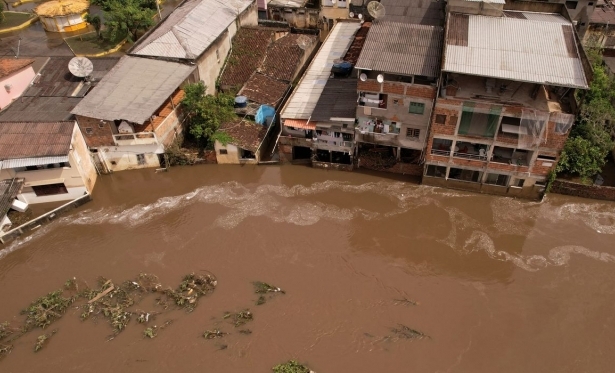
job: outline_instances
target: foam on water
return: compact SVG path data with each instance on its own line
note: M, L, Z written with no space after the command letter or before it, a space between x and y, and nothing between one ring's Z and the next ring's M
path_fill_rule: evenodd
M339 181L324 181L305 186L262 185L251 189L237 182L228 182L202 187L183 195L160 198L153 203L137 205L129 208L113 207L96 210L86 210L47 225L28 237L17 240L8 247L0 251L0 258L42 235L57 225L119 224L130 227L137 227L171 212L180 210L196 203L220 205L229 209L215 220L214 225L223 229L232 229L250 217L265 217L275 222L306 226L313 225L322 220L342 222L356 219L375 220L402 214L419 207L431 205L448 213L450 228L446 236L437 241L464 255L482 251L491 259L510 262L523 269L533 271L549 266L560 266L569 262L573 253L606 262L615 262L615 256L579 246L562 246L553 248L545 255L526 255L514 254L495 248L494 239L503 235L516 235L528 237L541 232L536 226L536 221L547 220L550 227L564 222L579 221L601 234L615 234L615 209L612 204L600 203L572 203L556 206L547 202L539 203L499 197L492 198L490 204L492 222L488 225L475 219L459 208L450 206L443 198L485 198L473 194L396 182L381 181L356 185ZM317 201L310 197L332 191L357 195L355 206L347 208ZM375 194L391 201L393 206L387 211L372 211L362 207L360 195L366 193Z

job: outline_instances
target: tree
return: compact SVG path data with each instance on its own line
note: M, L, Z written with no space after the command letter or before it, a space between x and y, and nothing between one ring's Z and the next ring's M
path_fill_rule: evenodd
M91 14L87 14L85 20L88 23L92 25L95 29L98 38L101 39L103 38L101 30L102 26L102 22L100 17L97 15L92 16Z
M155 10L143 7L143 0L124 0L120 2L117 0L112 0L109 4L109 10L105 12L106 37L110 40L115 41L127 35L130 40L134 42L138 39L138 32L146 30L154 24L153 17L157 14Z
M206 141L210 142L218 138L224 140L227 138L218 132L220 125L233 119L237 116L234 111L234 97L230 95L222 93L215 96L206 94L206 86L201 82L187 85L184 89L185 95L182 101L183 108L188 118L188 130L191 135L200 142Z
M569 173L577 174L584 179L588 179L601 171L606 161L606 154L602 149L591 141L579 136L569 138L564 147L558 166L558 170L564 170Z

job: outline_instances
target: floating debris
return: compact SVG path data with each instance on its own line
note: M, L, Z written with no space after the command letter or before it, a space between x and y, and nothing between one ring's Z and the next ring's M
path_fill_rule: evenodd
M155 318L159 313L157 312L148 312L140 310L136 310L135 312L138 316L137 317L137 322L143 324L143 323L147 323L154 320Z
M278 293L285 294L285 291L278 287L269 284L264 282L257 281L253 283L255 289L255 293L260 294L257 300L256 305L261 305L266 303L266 299L265 294L272 293Z
M0 344L0 359L2 359L2 358L10 353L13 347L13 345L8 345Z
M63 297L63 290L60 289L50 293L45 296L41 297L32 303L26 310L22 311L22 314L26 314L26 322L24 328L27 331L36 327L45 328L51 324L54 321L62 317L62 316L71 304L78 298L74 296L67 298Z
M239 312L235 313L226 312L224 316L222 317L225 319L231 319L232 322L235 327L238 327L247 323L248 322L253 320L253 314L248 310L250 309L246 309Z
M124 330L128 324L133 313L126 309L135 303L135 293L144 291L137 283L130 281L126 281L119 286L114 285L112 281L101 277L99 280L100 288L95 291L87 290L81 293L89 301L82 306L83 312L81 315L82 320L88 319L92 315L97 316L102 313L108 319L116 334Z
M176 305L184 308L189 312L193 311L197 303L198 297L206 295L214 291L217 284L217 281L213 275L196 275L193 273L184 277L184 278L180 285L176 290L170 289L165 290L164 293L168 298L172 299ZM159 304L166 305L166 301L162 300L159 300Z
M37 341L35 345L34 351L37 352L42 349L47 342L57 331L58 330L53 330L52 332L47 334L41 335L37 337Z
M405 298L401 299L394 299L395 303L398 304L402 304L408 306L417 306L418 304L418 302Z
M274 366L272 369L274 373L315 373L304 365L301 364L293 360L288 361L288 362Z
M0 341L13 334L18 329L12 328L10 327L10 323L8 322L2 322L4 323L0 323Z
M224 350L228 348L228 345L224 344L220 344L216 345L218 348L218 350Z
M400 338L407 339L419 339L430 338L430 337L419 331L410 328L402 324L399 324L399 328L393 328L390 330Z
M146 328L143 332L144 336L149 338L152 339L156 337L157 335L157 329L155 325L154 327L150 327Z
M203 337L206 339L213 339L220 338L228 334L223 332L218 329L214 329L212 330L208 330L203 333Z
M239 333L246 335L248 335L252 334L252 331L249 329L241 329L243 330L239 330Z

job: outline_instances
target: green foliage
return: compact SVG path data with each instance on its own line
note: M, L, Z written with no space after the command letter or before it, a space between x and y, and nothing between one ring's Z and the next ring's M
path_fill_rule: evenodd
M30 305L27 309L22 312L26 314L26 331L37 327L44 328L63 315L67 309L76 299L75 297L65 298L62 290L58 290L38 299Z
M288 362L274 366L272 369L274 373L311 373L310 369L294 360L287 361Z
M2 2L0 2L0 22L3 22L5 19L4 10L5 12L5 4Z
M143 0L124 0L120 2L119 0L110 0L107 6L109 8L105 12L105 27L106 25L105 37L109 40L114 41L118 41L126 35L128 36L129 40L133 42L138 39L138 32L148 30L154 23L153 18L157 11L143 6Z
M101 18L97 15L86 14L85 21L90 24L94 27L98 38L100 39L104 38L101 31L102 27L102 22Z
M228 133L220 131L216 131L210 138L211 143L212 142L219 141L221 144L225 146L230 143L234 141L234 139Z
M558 170L574 174L577 174L583 178L588 178L600 172L606 161L605 159L607 154L590 140L579 136L575 136L569 138L564 147L558 166Z
M156 337L157 335L156 327L148 327L143 331L144 337L146 337L152 339Z
M119 0L91 0L91 4L98 6L105 11L109 11L109 10L113 9L114 3ZM156 10L156 0L136 0L140 8Z
M227 141L231 141L230 136L217 133L220 125L237 117L234 111L234 97L230 95L222 93L215 96L205 94L207 88L201 82L188 85L184 88L185 94L182 104L187 115L188 119L188 131L193 137L199 141L207 141L211 142L215 139Z
M37 341L35 345L34 351L37 352L43 348L45 344L57 331L58 330L55 330L51 332L51 333L38 336Z
M602 50L590 46L587 50L588 57L593 64L594 76L589 90L578 91L577 97L580 102L580 108L576 123L565 145L556 171L578 175L585 179L589 178L600 172L606 161L606 157L613 148L612 135L615 131L615 79L608 74L606 68L602 62Z

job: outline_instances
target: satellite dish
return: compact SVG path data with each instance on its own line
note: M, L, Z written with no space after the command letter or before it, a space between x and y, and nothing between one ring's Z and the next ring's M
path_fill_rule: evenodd
M354 18L355 15L354 12L350 12L349 15L350 18Z
M312 39L305 35L300 35L297 39L296 43L302 50L306 50L312 43Z
M374 1L370 1L367 6L367 10L372 17L376 20L384 17L386 13L384 5L383 6L380 2Z
M362 82L363 80L363 82L367 80L367 75L365 73L361 73L359 77Z
M377 79L377 80L379 83L383 83L384 81L384 75L382 74L378 74Z
M92 73L94 68L92 62L88 58L84 57L73 57L69 62L68 66L69 70L74 76L79 77L87 77Z
M358 14L358 18L362 20L363 18L363 14L359 13L361 14Z

